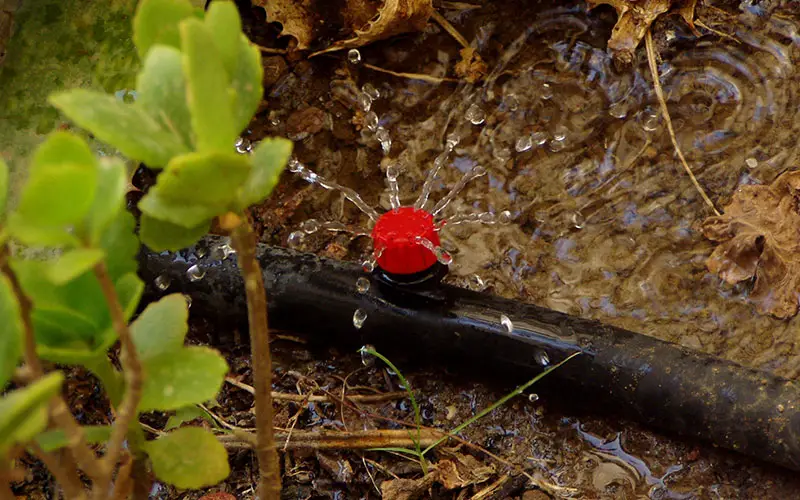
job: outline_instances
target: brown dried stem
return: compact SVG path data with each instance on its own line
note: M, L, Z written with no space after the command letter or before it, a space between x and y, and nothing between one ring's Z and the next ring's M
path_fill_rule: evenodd
M32 315L33 304L22 288L17 277L9 263L10 251L7 245L3 245L0 249L0 270L8 279L14 294L20 306L20 312L23 329L23 354L25 362L25 378L29 382L44 376L44 370L36 350L35 337L32 320ZM49 417L62 430L68 438L68 447L72 456L87 476L95 482L101 473L97 457L86 441L84 430L75 419L61 395L55 395L49 402ZM57 472L52 469L53 475Z
M392 430L338 431L294 431L286 446L287 450L346 450L397 447L415 447L416 434L412 435L405 429ZM217 435L218 440L230 448L251 448L255 441L252 434L239 431L232 434ZM424 429L420 436L421 445L429 445L434 443L445 434L441 431L434 429ZM280 432L274 437L278 440L285 440L288 436L289 432Z
M647 53L649 65L653 80L656 94L660 104L661 110L667 126L671 141L684 169L690 178L694 186L705 202L718 217L720 214L693 173L686 160L678 144L671 119L661 85L656 61L655 48L650 28L645 35Z
M285 393L273 391L272 396L273 400L280 401L303 402L337 402L344 399L363 404L377 403L406 398L408 394L404 391L396 391L383 393L363 395L347 395L343 398L335 397L331 395L309 395ZM251 394L255 394L255 389L251 386L236 380L230 377L226 377L225 381L230 384L242 389Z
M113 326L119 337L121 346L121 353L120 358L126 384L126 390L119 406L107 448L107 452L103 460L103 475L95 484L95 497L99 500L107 500L111 485L112 477L120 456L124 439L135 420L142 391L142 366L138 357L128 325L125 319L124 312L104 261L94 267L94 273L99 283L105 299L108 305Z
M468 48L470 47L469 43L444 16L434 9L430 19L434 20L438 24L456 41L464 48Z
M277 500L280 496L281 487L280 466L273 431L273 410L271 392L272 376L267 309L267 301L261 269L256 257L256 238L246 217L241 217L231 234L231 243L237 254L239 269L244 279L248 313L248 321L250 333L252 364L253 369L257 441L256 453L259 465L258 497L263 500Z

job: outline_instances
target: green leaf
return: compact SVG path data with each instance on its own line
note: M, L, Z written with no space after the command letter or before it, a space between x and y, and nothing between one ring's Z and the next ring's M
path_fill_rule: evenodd
M22 193L17 213L24 220L24 224L45 228L74 224L80 222L90 209L94 196L97 183L97 172L93 166L69 164L46 172L32 171L31 176Z
M207 204L186 204L166 199L156 194L155 189L151 189L140 201L138 206L144 215L182 227L186 230L201 227L210 222L213 218L227 210L227 206ZM190 234L195 234L192 230Z
M150 50L137 79L137 103L166 130L170 131L184 144L191 149L193 143L191 117L188 107L186 92L186 83L182 66L182 59L180 51L172 47L157 45Z
M188 307L185 297L181 294L172 294L162 298L157 302L150 304L130 326L131 333L137 352L142 360L147 360L155 357L182 349L185 337L188 330Z
M163 411L174 410L192 404L197 404L215 398L223 382L228 369L225 359L215 350L205 347L192 346L173 352L169 352L144 361L145 378L143 386L143 393L139 408L140 412L156 410Z
M69 446L69 440L63 430L55 429L40 433L35 439L40 448L45 452L52 452ZM82 427L86 440L89 444L100 444L104 443L110 439L111 431L111 426L105 426L99 425L97 426L84 426Z
M68 232L67 228L63 226L36 226L29 224L21 214L17 213L11 213L7 222L7 230L16 239L25 245L36 247L51 247L55 248L80 246L80 241L75 235Z
M186 205L196 204L199 199L205 204L222 206L234 204L239 189L249 177L252 169L251 164L245 156L231 152L191 153L174 158L159 176L157 184L150 190L146 196L153 194L169 202L179 202Z
M139 302L144 291L144 283L138 276L136 272L131 272L117 279L115 283L115 288L125 315L125 320L130 320L138 307Z
M217 440L215 436L205 429L197 427L183 427L155 440L145 443L145 450L148 454L152 464L154 473L159 480L182 489L198 489L214 485L226 479L230 472L227 453L223 445Z
M0 274L0 318L4 318L0 327L0 393L5 388L20 360L22 349L24 331L20 315L20 308L18 300L14 293L10 282L4 274Z
M194 228L186 228L164 221L159 220L145 214L143 214L140 221L140 237L143 243L151 249L155 251L177 251L190 246L195 243L207 233L210 227L210 219L205 221Z
M205 410L196 405L191 405L177 410L175 415L170 416L164 428L165 431L171 430L178 427L187 422L189 422L198 418L202 418L211 424L217 427L216 423Z
M133 37L140 59L144 60L152 45L159 44L180 48L180 36L178 30L178 25L180 21L193 15L194 8L188 0L142 0L139 4L133 22Z
M98 187L88 217L88 225L90 240L93 245L97 244L102 233L123 209L125 203L126 177L127 173L124 162L118 158L102 158L98 165Z
M260 50L249 41L245 35L239 34L239 55L237 68L232 77L231 84L236 96L235 107L235 129L238 134L248 126L259 106L263 96L263 68Z
M175 134L166 130L143 109L135 104L127 104L110 95L82 89L75 89L70 91L55 94L50 97L50 102L78 125L92 133L99 139L115 147L126 156L132 159L146 163L150 168L160 168L167 164L171 158L188 151L187 146L180 141Z
M208 9L205 16L205 23L213 37L228 75L232 76L236 70L239 56L239 40L242 30L241 22L237 8L232 2L217 0L212 3Z
M56 285L63 285L91 269L104 258L105 253L102 249L79 248L65 253L54 262L50 266L47 271L47 278Z
M290 157L293 145L291 141L281 138L269 138L261 141L256 147L251 155L252 170L240 193L239 205L241 209L260 202L271 193L278 181Z
M238 133L232 109L232 96L229 86L229 77L224 67L219 51L209 30L200 20L189 18L180 23L181 42L184 70L187 79L188 101L198 151L212 151L229 152L233 150L233 146Z
M9 170L8 166L4 160L0 156L0 221L4 214L6 206L8 194L9 186Z
M120 210L113 221L106 227L97 244L106 252L106 264L110 277L115 281L122 276L137 271L138 267L136 257L139 250L139 242L134 232L136 223L134 216L126 210Z
M51 134L36 150L30 167L33 172L57 169L67 165L81 165L87 167L96 165L97 161L87 143L81 138L69 132L58 131Z
M60 372L52 372L24 388L9 392L0 401L0 449L19 443L25 443L44 430L47 424L47 410L46 406L49 399L59 391L64 378ZM4 454L0 450L0 457Z

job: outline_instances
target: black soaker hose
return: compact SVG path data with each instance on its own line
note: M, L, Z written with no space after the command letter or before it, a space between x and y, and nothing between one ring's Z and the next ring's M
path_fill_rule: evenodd
M541 381L546 386L556 384L569 399L585 394L601 397L604 403L647 425L675 434L693 437L794 470L800 470L800 387L794 382L635 333L531 305L442 284L431 287L398 286L363 271L359 266L280 248L262 246L259 255L269 299L270 327L301 333L355 349L369 343L386 355L405 353L438 364L467 363L473 372L513 372L517 384L542 371L543 365L556 363L578 350L584 352ZM174 254L141 252L142 273L152 297L178 292L191 295L193 310L236 325L247 319L244 294L234 255L219 261L221 239L209 237L197 248ZM356 329L352 319L357 308L367 314L361 329ZM355 285L358 278L369 279L369 290L362 294Z

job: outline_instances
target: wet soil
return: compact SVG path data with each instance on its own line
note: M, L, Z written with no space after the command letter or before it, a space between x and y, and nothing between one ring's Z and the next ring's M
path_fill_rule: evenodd
M515 221L509 226L461 226L447 232L444 246L455 256L451 282L611 323L796 379L800 365L797 320L783 321L756 315L747 301L748 284L730 288L705 270L704 260L712 248L695 227L709 213L676 160L657 107L643 49L632 70L617 72L604 47L616 17L611 9L600 8L588 15L584 3L475 0L476 9L442 9L444 15L478 50L496 74L474 86L390 76L364 66L370 64L393 71L452 77L460 46L434 23L421 34L407 35L360 50L362 64L350 64L345 53L310 58L264 54L266 102L250 129L249 141L279 134L295 140L297 158L322 175L357 190L370 205L390 208L384 176L387 165L400 165L401 202L412 204L447 135L457 133L461 141L433 188L436 201L473 165L482 164L489 173L466 188L444 215L460 210L511 211ZM582 499L687 498L710 499L788 499L800 496L800 480L794 474L700 444L660 435L625 420L576 414L566 393L562 398L518 398L464 431L463 437L478 448L438 449L432 461L458 454L474 456L489 471L482 482L449 491L435 484L422 498L552 498L533 487L519 469ZM797 13L787 9L764 15L779 3L710 2L697 13L709 25L736 38L696 37L675 17L659 21L656 36L663 59L660 70L679 141L700 181L720 207L741 183L767 183L797 162L800 41ZM388 452L283 452L285 498L379 498L381 484L394 478L419 479L420 466ZM311 352L291 340L275 341L275 390L295 394L347 394L398 391L399 379L376 363L365 367L357 353ZM449 373L445 367L416 367L411 360L396 360L421 402L423 424L449 430L513 389ZM272 199L253 211L264 242L285 245L289 235L306 219L333 220L367 227L367 219L336 191L325 191L286 172ZM355 409L334 403L276 403L278 427L300 430L394 428L415 418L409 400L405 398ZM234 377L251 384L247 342L241 332L213 329L195 320L190 341L214 345L226 355ZM346 234L307 235L299 247L328 256L360 261L369 255L369 242ZM226 384L213 412L231 426L253 427L252 398L245 390ZM255 461L251 451L231 450L232 477L211 491L226 491L240 498L254 498ZM240 1L249 36L263 47L284 47L275 26L266 23L263 11ZM97 424L105 418L106 405L83 375L75 374L76 400ZM36 498L52 498L38 471L20 493ZM392 140L387 154L368 123L371 110ZM197 498L206 492L177 492L156 484L153 494L159 498ZM365 110L363 85L370 84L381 94ZM157 415L147 424L162 429L169 416ZM482 496L478 493L507 475L508 479ZM518 467L494 460L487 451ZM483 118L468 110L476 104Z

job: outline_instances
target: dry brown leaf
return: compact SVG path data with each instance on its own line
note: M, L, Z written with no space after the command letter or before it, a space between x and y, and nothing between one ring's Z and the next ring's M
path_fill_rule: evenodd
M773 315L779 318L788 318L797 314L800 289L800 171L784 173L769 186L746 185L740 188L734 195L723 215L710 217L703 222L702 229L707 238L720 243L706 262L708 269L729 283L734 284L755 277L755 284L748 297L760 313Z
M688 23L692 30L696 32L693 21L696 0L587 0L591 9L603 4L610 5L617 11L618 19L613 29L608 45L618 65L629 66L633 61L635 51L645 34L657 17L668 12L672 7Z
M466 455L455 453L452 459L441 460L436 463L438 474L437 481L443 485L446 489L451 490L485 482L489 480L495 473L495 468L490 465L483 464L474 457L470 455Z
M454 68L456 75L462 78L469 83L474 83L482 79L488 73L488 66L482 59L477 51L471 47L460 49L461 58Z
M351 38L336 42L326 49L311 55L311 56L344 49L357 48L379 40L386 39L399 34L423 30L434 10L432 0L386 0L366 24L354 30L354 34Z
M385 481L380 485L381 493L381 497L385 500L414 500L420 498L430 486L432 486L436 479L436 474L430 473L418 479L394 479Z
M313 9L314 0L254 0L253 4L263 7L266 12L268 22L279 22L283 27L281 34L293 37L297 42L296 49L304 50L309 48L315 37L315 26L318 21Z

